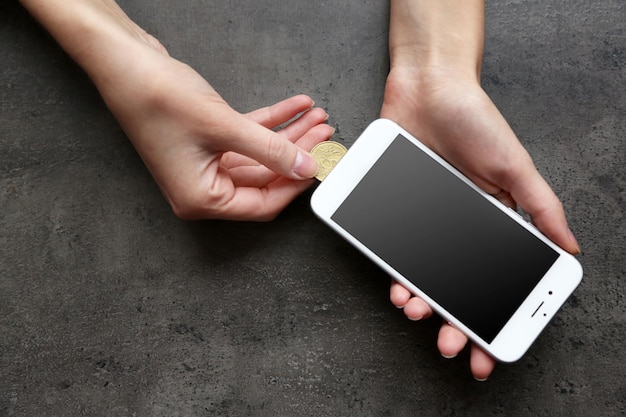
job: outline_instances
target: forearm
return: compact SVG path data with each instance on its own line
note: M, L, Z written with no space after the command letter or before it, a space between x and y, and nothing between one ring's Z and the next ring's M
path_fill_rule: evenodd
M391 65L408 67L425 72L436 71L454 71L454 75L479 79L483 52L484 36L484 0L391 0L391 17L389 42Z
M129 57L133 55L133 47L138 44L137 40L146 35L144 31L131 21L113 0L19 0L22 4L56 40L61 46L88 74L97 84L116 74L122 73L130 67Z

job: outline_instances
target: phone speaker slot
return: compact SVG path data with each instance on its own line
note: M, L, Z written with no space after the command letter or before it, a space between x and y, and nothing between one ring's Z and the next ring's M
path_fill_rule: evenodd
M534 317L541 307L542 307L544 303L542 300L542 302L537 308L531 316L532 317Z

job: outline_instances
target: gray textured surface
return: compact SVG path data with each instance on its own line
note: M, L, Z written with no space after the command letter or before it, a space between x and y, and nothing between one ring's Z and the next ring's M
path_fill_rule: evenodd
M415 325L388 303L387 277L313 217L305 194L272 223L184 222L174 217L134 151L84 75L13 0L0 5L0 416L545 416L624 416L626 315L624 306L626 106L626 9L623 0L507 1L488 3L484 85L563 202L583 250L584 282L522 361L498 367L488 382L476 383L469 374L466 352L454 361L441 358L435 348L438 320ZM347 3L244 0L236 2L159 0L121 3L141 26L160 38L173 55L195 67L237 109L247 111L296 93L308 93L329 112L339 140L349 145L378 113L387 67L388 3L370 0Z

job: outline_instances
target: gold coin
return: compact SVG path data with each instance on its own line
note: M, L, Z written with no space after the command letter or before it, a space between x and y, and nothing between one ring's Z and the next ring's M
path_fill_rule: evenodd
M318 180L323 181L330 172L337 164L347 151L346 147L337 142L331 141L324 141L314 146L310 153L311 155L316 161L318 165L318 170L315 176Z

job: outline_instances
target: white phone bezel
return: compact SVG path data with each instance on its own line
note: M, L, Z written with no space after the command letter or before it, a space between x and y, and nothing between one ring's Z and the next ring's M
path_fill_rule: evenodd
M581 281L582 277L582 268L575 258L552 242L534 227L526 222L514 211L483 191L470 180L406 131L390 120L378 119L368 126L342 159L315 191L311 198L311 207L316 215L352 244L375 262L384 270L418 296L422 298L442 317L464 333L473 341L496 359L505 362L512 362L517 360L523 355ZM442 165L515 221L557 252L559 257L491 343L487 343L415 286L330 218L399 133Z

